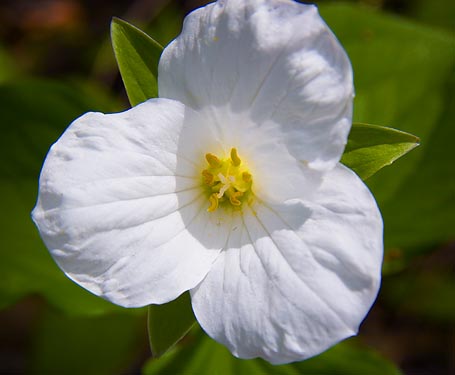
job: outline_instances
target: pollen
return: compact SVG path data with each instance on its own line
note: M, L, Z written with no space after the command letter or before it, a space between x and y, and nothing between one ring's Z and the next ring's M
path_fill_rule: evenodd
M240 158L236 148L232 148L228 157L223 159L211 153L206 153L205 158L209 166L201 172L202 176L203 182L207 189L208 193L209 206L207 212L215 212L220 206L229 207L239 210L244 203L251 204L253 197L251 189L253 182L252 176L244 162Z

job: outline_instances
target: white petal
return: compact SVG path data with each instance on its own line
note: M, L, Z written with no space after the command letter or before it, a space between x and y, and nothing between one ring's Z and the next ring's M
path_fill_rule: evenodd
M228 347L234 355L244 358L261 357L276 364L302 360L318 354L343 339L355 334L376 297L378 291L382 258L382 222L376 203L366 187L355 174L341 165L328 174L314 202L295 201L279 206L255 205L251 211L247 212L234 223L226 250L220 254L207 276L192 292L192 303L197 319L205 331L215 339Z
M245 113L256 126L275 128L279 136L276 141L285 143L294 156L312 168L319 170L330 170L341 157L351 124L353 91L352 72L349 60L340 44L317 13L317 7L286 0L222 0L192 12L185 20L182 34L164 50L159 67L159 96L172 98L198 109L207 107L222 108L235 113ZM245 137L250 138L246 132Z
M51 149L46 159L40 178L40 189L37 205L33 212L33 218L39 229L43 239L57 263L69 277L90 291L122 306L139 306L170 301L200 282L225 243L229 225L218 225L218 218L206 212L208 201L201 187L201 176L195 173L197 161L189 159L179 150L183 142L193 142L198 133L196 128L193 138L182 140L181 134L188 134L187 127L194 128L194 114L180 103L165 98L146 102L126 112L114 114L89 113L76 120Z

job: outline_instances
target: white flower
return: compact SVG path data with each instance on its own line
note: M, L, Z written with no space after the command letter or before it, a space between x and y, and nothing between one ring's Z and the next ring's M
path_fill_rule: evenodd
M185 20L182 34L165 49L159 65L159 97L119 114L88 113L74 121L49 152L41 174L39 196L33 217L49 250L63 271L73 280L95 294L123 306L131 307L166 303L190 289L194 312L200 325L214 339L227 346L234 355L243 358L261 357L275 364L303 360L356 333L378 292L383 248L381 215L369 190L354 173L339 163L351 124L353 91L351 65L343 49L313 7L286 0L221 0L192 12Z

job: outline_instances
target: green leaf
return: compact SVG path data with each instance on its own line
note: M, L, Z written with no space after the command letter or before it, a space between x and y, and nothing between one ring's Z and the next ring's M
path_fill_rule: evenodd
M366 181L376 198L384 219L386 248L409 249L416 246L429 245L453 239L453 224L455 220L455 209L453 163L453 141L455 137L455 114L453 94L455 90L453 74L455 67L453 52L455 48L454 39L450 34L410 22L404 19L377 12L368 8L339 3L320 7L321 13L347 51L353 65L356 93L354 108L354 121L375 124L387 124L409 133L418 135L421 140L421 146L389 168L384 168Z
M356 344L355 339L352 339L345 342L341 343L324 353L318 356L296 364L300 374L317 375L361 375L365 374L372 375L398 375L403 373L391 362L387 360L374 350Z
M78 87L50 81L38 80L23 80L0 85L0 101L3 107L0 116L0 203L2 209L0 213L0 225L2 232L0 239L0 308L4 308L26 295L33 293L41 294L53 305L71 315L94 315L114 311L124 311L119 307L115 306L89 293L68 279L53 261L43 243L30 217L30 213L35 204L38 187L38 176L47 151L73 119L90 110L111 111L112 107L99 102L99 92L92 96L88 90L81 91Z
M18 75L18 71L17 64L14 60L0 44L0 83L2 83L14 79Z
M201 332L196 331L189 334L185 340L184 344L177 347L159 359L151 359L145 366L142 372L146 375L176 374L225 375L231 374L240 375L261 375L265 374L284 375L343 375L347 374L354 375L397 375L401 372L391 363L372 350L356 345L354 339L341 343L328 351L314 358L302 362L278 366L272 365L262 359L248 360L243 360L233 357L225 347L217 343Z
M102 317L78 318L64 316L53 311L46 311L40 315L40 321L35 324L36 328L28 346L30 353L27 363L27 373L36 374L96 375L123 374L134 372L131 367L134 360L138 358L137 354L142 352L145 337L144 326L144 316L135 316L123 314L107 315Z
M159 60L163 47L149 36L134 26L118 18L113 18L111 25L111 37L114 52L130 103L134 106L147 100L158 96L158 87L157 82L158 66Z
M149 306L148 315L148 324L149 340L152 353L154 357L159 357L162 355L187 334L196 321L191 306L190 295L187 291L175 300L163 305L153 305Z
M387 305L391 307L395 313L401 314L406 317L415 316L436 322L440 323L447 323L452 326L455 322L455 275L451 272L435 271L435 270L416 273L414 269L414 272L409 272L384 279L382 290L383 299Z
M410 151L419 145L419 139L414 135L394 129L370 124L354 123L351 129L348 141L341 162L353 170L364 180L370 177L384 167L391 164L396 160Z
M444 28L453 33L454 29L453 21L455 18L455 3L451 0L439 0L430 2L426 0L415 0L408 3L406 13L410 15L413 18L437 28Z

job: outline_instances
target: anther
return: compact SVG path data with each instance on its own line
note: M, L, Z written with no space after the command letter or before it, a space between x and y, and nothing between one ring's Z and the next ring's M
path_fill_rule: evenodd
M221 162L216 156L210 153L207 153L205 156L206 159L210 166L216 168L216 167L220 167L222 163Z
M235 206L240 206L241 204L241 200L240 202L237 198L241 197L243 194L243 193L239 191L233 192L235 193L230 194L229 199L231 204Z
M203 170L202 173L203 178L204 176L204 180L207 185L212 185L212 184L214 181L214 177L212 173L211 173L207 170Z
M210 205L207 210L209 212L214 212L218 207L218 199L217 194L212 194L211 196L210 194L209 201Z
M252 181L252 175L248 172L244 172L243 171L242 176L243 181L248 183Z
M232 164L237 167L238 166L241 164L241 160L238 155L237 152L236 148L232 148L230 153L231 161L232 159Z

